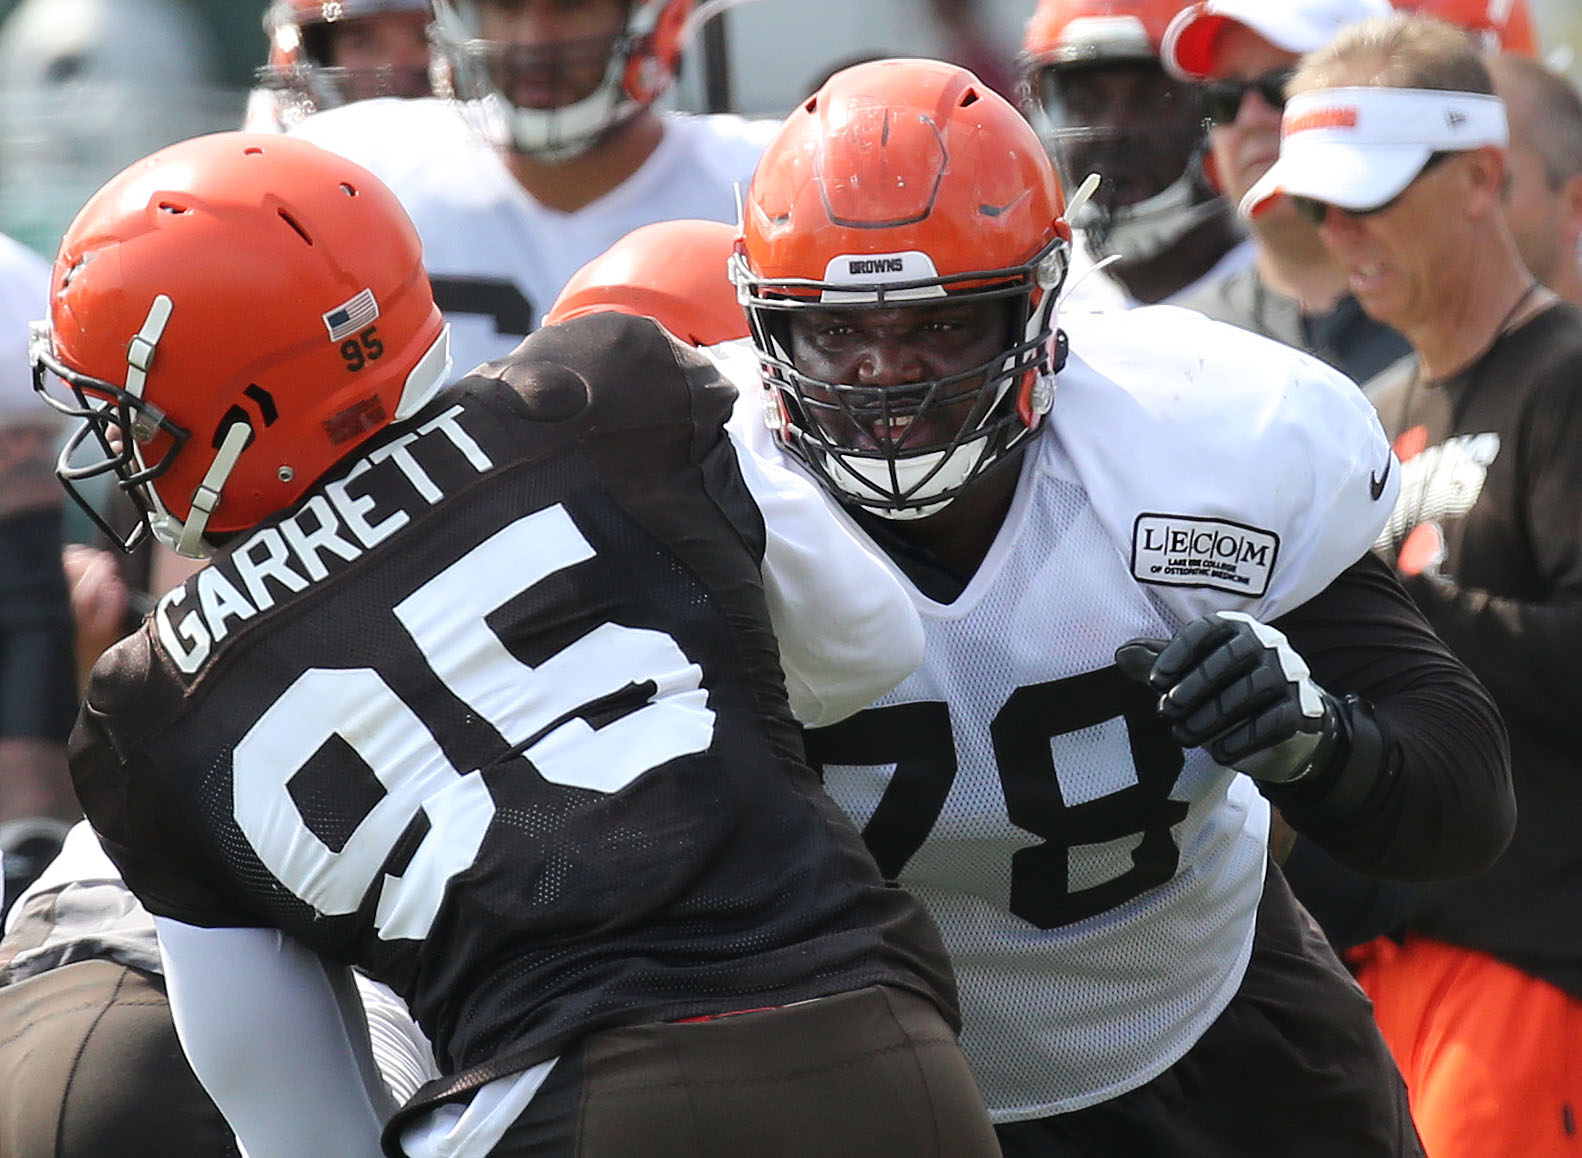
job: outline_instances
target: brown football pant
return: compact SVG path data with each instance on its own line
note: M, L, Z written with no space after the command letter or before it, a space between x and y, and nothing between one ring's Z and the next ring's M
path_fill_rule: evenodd
M0 988L0 1155L11 1158L232 1158L237 1154L231 1131L194 1076L179 1046L161 979L114 962L85 959Z

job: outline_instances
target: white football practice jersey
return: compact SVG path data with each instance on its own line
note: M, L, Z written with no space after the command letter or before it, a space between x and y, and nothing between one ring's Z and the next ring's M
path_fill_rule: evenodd
M582 209L568 214L541 206L522 189L494 148L476 136L456 106L444 100L383 98L356 102L311 115L290 131L361 164L389 185L415 222L438 304L450 324L453 377L460 377L480 363L504 356L538 325L571 275L631 230L658 221L681 218L736 222L735 186L747 184L762 149L779 128L779 121L661 113L666 132L656 150L628 181Z
M884 873L923 898L942 931L956 971L964 1020L962 1040L994 1118L1002 1123L1070 1111L1112 1098L1153 1078L1181 1057L1232 999L1248 962L1266 858L1268 807L1250 780L1174 743L1153 713L1154 694L1120 674L1113 652L1132 636L1167 638L1192 617L1223 608L1269 620L1304 603L1366 552L1391 509L1399 477L1373 410L1350 380L1302 353L1173 306L1066 318L1073 356L1059 377L1048 429L1028 446L1014 503L985 561L954 603L936 604L905 581L923 620L927 647L921 669L867 710L808 739L832 795L860 826ZM740 406L732 425L760 422L761 405Z

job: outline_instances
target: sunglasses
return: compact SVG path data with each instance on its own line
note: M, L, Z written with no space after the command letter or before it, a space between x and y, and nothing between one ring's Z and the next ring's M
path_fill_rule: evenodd
M1349 209L1331 204L1322 200L1298 195L1291 195L1289 199L1296 212L1311 224L1322 225L1332 207L1352 218L1368 218L1393 209L1413 184L1445 160L1454 155L1452 151L1437 151L1432 153L1419 170L1399 193L1384 203L1370 208L1360 209Z
M1211 125L1231 125L1237 118L1248 91L1255 91L1266 104L1276 111L1283 110L1286 102L1285 87L1294 74L1294 69L1273 69L1250 80L1231 79L1206 82L1196 86L1202 115Z

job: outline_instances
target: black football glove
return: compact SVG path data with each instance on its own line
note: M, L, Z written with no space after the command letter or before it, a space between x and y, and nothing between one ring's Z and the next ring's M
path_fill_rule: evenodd
M1220 764L1273 784L1293 784L1327 767L1344 737L1348 715L1343 704L1311 680L1307 664L1279 631L1240 612L1214 612L1187 623L1168 641L1141 638L1128 641L1115 651L1117 665L1128 676L1160 693L1158 712L1182 747L1203 747Z

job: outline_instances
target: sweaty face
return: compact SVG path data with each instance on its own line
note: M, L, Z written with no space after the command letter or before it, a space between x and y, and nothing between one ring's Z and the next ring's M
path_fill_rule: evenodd
M626 31L628 0L481 0L477 6L480 37L501 46L498 57L490 63L494 81L515 107L531 109L557 109L582 101L597 91L604 78L614 42Z
M852 449L905 453L948 445L960 431L976 425L993 402L992 391L981 391L986 375L978 368L996 360L1008 345L1005 304L994 300L896 308L853 307L796 313L789 323L790 355L797 370L810 378L843 387L839 392L803 383L803 400L809 422L834 444Z
M1188 86L1169 77L1156 62L1141 61L1045 69L1040 77L1044 107L1055 130L1056 152L1068 182L1078 185L1091 171L1106 179L1099 195L1115 208L1129 207L1159 194L1184 175L1200 136L1196 101Z

